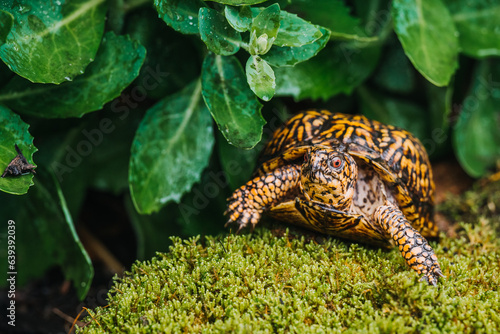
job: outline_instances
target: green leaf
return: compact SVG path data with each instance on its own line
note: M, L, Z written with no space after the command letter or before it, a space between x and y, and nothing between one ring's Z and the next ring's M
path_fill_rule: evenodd
M236 6L251 5L257 4L267 1L265 0L213 0L211 1L223 4Z
M9 219L15 220L16 232L16 269L18 273L18 281L20 285L24 284L30 279L43 275L44 271L54 265L60 266L66 278L72 281L81 301L85 297L90 287L94 272L91 261L76 233L72 219L67 209L65 200L58 184L53 176L42 167L37 172L37 183L26 196L15 197L0 193L0 201L7 205ZM0 257L2 262L7 263L2 253ZM1 235L8 235L2 231ZM5 245L4 240L0 242ZM2 228L7 224L2 224Z
M423 143L431 159L434 159L443 156L448 156L450 151L452 150L449 132L450 123L449 116L452 110L453 83L446 87L438 87L427 82L426 86L428 106L427 108L430 114L430 120L426 121L430 131L429 138L423 141Z
M78 154L79 143L86 141L95 146L90 155L85 157L81 167L87 175L89 186L98 190L119 195L128 190L128 166L130 159L130 153L134 135L143 117L144 113L140 110L130 110L125 119L125 114L117 114L115 110L105 112L94 118L93 122L89 122L74 141L72 147L76 148ZM92 166L99 166L99 168L92 168Z
M247 81L250 87L255 94L260 98L268 102L274 95L276 85L274 72L270 65L264 60L258 56L250 56L246 64L246 71Z
M485 175L490 168L494 167L496 162L500 159L500 113L498 106L500 103L500 65L498 62L482 61L475 72L475 79L472 88L463 103L463 107L453 131L453 144L456 155L461 165L468 174L474 177L480 177Z
M252 24L250 40L250 55L258 55L267 53L272 46L278 35L278 30L280 27L280 8L278 4L274 4L262 10L253 20Z
M103 105L118 96L137 76L144 60L146 51L138 42L133 41L127 36L116 36L112 31L104 36L102 46L99 50L95 61L90 64L84 75L79 76L72 82L59 85L39 84L33 84L19 77L15 77L4 87L0 91L0 100L15 110L28 115L50 118L79 117L86 113L101 109Z
M224 138L222 134L218 131L217 146L219 154L219 160L228 182L232 190L235 189L249 181L255 168L259 153L260 153L259 145L250 150L246 149L241 149L229 144Z
M197 49L194 43L199 44L198 40L187 38L183 35L166 26L162 20L158 20L158 13L152 8L144 7L135 11L128 16L128 22L125 34L129 34L131 38L139 41L147 50L145 61L138 76L135 81L136 85L141 85L146 89L148 98L158 100L183 88L188 84L200 76L201 65Z
M330 31L321 27L320 30L323 34L323 36L312 43L297 47L279 47L275 45L264 55L262 55L262 58L272 65L277 67L286 66L293 66L309 59L313 57L326 46L330 38Z
M59 248L58 253L60 258L58 262L61 266L66 279L73 281L74 286L77 291L80 300L83 300L90 288L94 272L92 263L76 232L72 218L67 207L65 199L59 184L56 180L55 176L51 174L53 183L48 187L52 186L57 195L54 199L55 203L59 203L64 219L60 219L60 227L50 224L50 228L43 231L48 232L51 236L46 239L52 238L57 240L51 244ZM43 194L42 200L38 200L38 203L45 207L48 194ZM50 223L53 221L45 217L44 221ZM53 235L52 229L59 230ZM55 211L54 211L50 218L54 217ZM38 213L41 208L35 211ZM39 190L43 193L43 188ZM45 224L44 228L48 227Z
M500 56L500 2L492 0L476 0L472 1L460 0L443 0L450 11L454 22L459 34L459 41L462 52L473 57Z
M429 84L426 88L427 88L427 92L429 104L429 109L431 116L430 122L428 122L432 127L434 129L442 129L444 133L448 130L449 124L449 116L452 110L453 85L445 87L438 87Z
M199 15L199 26L201 38L209 50L220 55L231 55L236 53L240 49L241 39L240 33L232 28L231 26L221 14L215 10L207 8L200 8Z
M402 93L409 93L414 89L416 82L416 74L413 67L400 46L389 48L382 58L382 62L373 76L374 81L379 87L393 92Z
M297 100L308 98L315 99L321 98L326 100L335 95L341 93L349 94L371 74L377 65L380 54L380 48L373 46L362 48L358 48L355 44L348 42L342 42L340 43L330 43L315 57L306 62L300 63L293 67L280 67L275 69L276 81L276 95L283 96L292 96Z
M201 82L196 81L185 88L181 91L162 100L148 110L137 131L132 145L129 172L129 181L132 198L138 212L148 214L157 211L167 203L171 201L179 202L183 194L189 191L195 182L199 181L201 172L207 166L214 142L212 124L210 116L201 97Z
M322 36L322 33L318 27L308 22L294 14L289 13L285 11L281 11L280 20L280 27L277 38L274 42L275 45L282 46L296 47L311 43L318 39Z
M174 29L184 34L199 34L198 19L198 14L201 7L205 7L204 2L199 0L155 0L154 3L161 19L168 25Z
M9 11L15 18L11 32L7 37L6 43L0 47L0 57L9 67L12 71L33 82L58 84L64 81L71 81L76 76L82 73L87 65L93 61L101 41L105 22L106 4L105 0L78 0L62 2L50 2L39 0L34 0L26 4L16 4L9 8L5 5L0 5L0 9Z
M393 98L374 93L363 87L359 87L357 90L361 98L362 113L371 119L379 121L385 124L389 124L400 127L409 131L422 141L429 138L429 134L426 121L428 116L425 110L417 105L404 99Z
M286 10L294 13L298 13L305 19L330 30L332 39L353 40L364 42L375 41L378 37L368 37L364 27L360 26L360 20L350 14L351 9L342 1L338 0L316 0L312 6L309 0L293 0ZM363 7L368 7L367 3L363 2Z
M252 25L252 12L250 7L248 6L232 7L234 6L225 6L225 16L230 25L236 30L240 32L244 32L250 30Z
M0 46L5 43L8 35L9 34L13 24L14 20L14 19L13 15L8 12L0 10Z
M16 143L30 165L34 164L33 159L33 154L38 150L33 144L33 138L28 131L29 125L23 122L19 116L0 104L0 147L3 147L0 151L0 174L2 174L8 165L18 154L14 148ZM29 187L33 185L33 174L30 174L14 177L7 175L3 178L0 177L0 190L12 194L20 195L27 193Z
M428 80L436 86L447 86L451 78L458 66L457 55L458 57L458 42L456 30L450 13L440 0L430 1L404 0L393 0L392 14L396 33L401 43L406 54L417 70Z
M262 134L262 128L265 122L261 114L262 105L258 101L248 85L245 74L239 62L234 56L226 57L217 55L210 53L205 58L202 69L202 91L203 97L209 110L217 124L219 129L229 143L240 148L252 148L261 140Z

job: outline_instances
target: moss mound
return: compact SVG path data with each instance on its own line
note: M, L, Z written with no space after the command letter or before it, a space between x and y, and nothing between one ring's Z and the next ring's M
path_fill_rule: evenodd
M494 333L500 332L500 243L494 222L485 215L467 223L459 222L462 227L457 238L450 239L443 234L439 243L432 242L445 276L436 288L419 281L416 274L407 267L396 249L388 251L345 242L330 238L319 244L305 238L277 237L265 229L258 229L252 234L237 236L232 235L184 240L175 238L169 253L159 255L150 261L135 264L124 278L116 280L110 293L108 307L95 309L85 320L89 324L78 329L78 333L102 333L237 332L251 333L268 332L316 333L321 332L423 332L430 333L453 332L471 333L475 332Z

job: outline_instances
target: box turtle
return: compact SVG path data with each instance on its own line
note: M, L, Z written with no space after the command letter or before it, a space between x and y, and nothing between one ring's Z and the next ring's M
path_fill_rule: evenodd
M405 130L368 119L363 116L312 110L297 114L276 131L262 153L259 166L251 180L236 190L229 199L226 213L229 217L227 225L236 224L239 230L248 226L254 228L264 212L276 219L320 232L360 242L384 246L396 245L408 265L430 284L436 285L438 278L443 275L434 252L424 237L433 237L437 235L437 228L433 221L433 207L434 187L431 168L427 153L418 139Z

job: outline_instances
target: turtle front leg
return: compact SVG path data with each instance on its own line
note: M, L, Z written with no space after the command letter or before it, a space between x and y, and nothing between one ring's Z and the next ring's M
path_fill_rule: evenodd
M290 165L277 168L270 172L254 178L236 190L228 200L228 207L224 215L229 215L229 219L225 226L233 224L238 224L238 232L250 224L253 229L261 218L262 212L273 204L278 202L292 191L296 189L300 176L300 167L296 165Z
M439 277L444 277L436 256L433 250L429 245L427 241L418 231L414 229L401 211L401 210L391 205L385 205L379 207L374 214L375 219L391 237L395 242L408 265L419 274L424 274L420 280L426 280L429 284L436 285Z

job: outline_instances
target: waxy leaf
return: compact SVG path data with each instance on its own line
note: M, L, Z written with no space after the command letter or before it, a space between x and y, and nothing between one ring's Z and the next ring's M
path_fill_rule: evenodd
M296 47L311 43L320 38L322 34L319 28L294 14L289 13L285 11L281 11L280 28L276 40L273 44L280 46Z
M230 25L236 30L240 32L244 32L250 30L252 23L252 12L250 7L248 6L232 7L234 6L225 6L225 16Z
M0 91L0 101L6 104L13 109L24 114L50 118L79 117L86 113L101 109L103 105L118 96L137 76L144 60L146 51L138 42L132 41L126 36L116 36L112 31L105 35L101 48L96 56L96 60L89 65L85 73L73 81L59 85L39 84L33 84L19 77L15 77L4 87ZM141 92L133 93L141 96L147 93Z
M315 0L312 6L309 0L293 0L290 6L286 7L287 11L300 13L301 17L318 25L326 28L330 30L332 39L350 40L354 40L363 42L376 41L378 37L369 37L367 33L373 33L370 28L374 25L378 26L380 23L380 19L372 20L373 22L365 27L361 26L360 19L353 17L350 13L351 9L341 0ZM363 1L363 5L373 10L372 4L368 5Z
M429 138L429 133L426 121L428 117L426 110L416 104L409 101L385 96L372 92L368 89L361 86L357 90L361 98L361 106L362 114L366 115L368 118L376 120L386 124L397 126L407 130L423 141Z
M265 101L269 101L273 97L275 90L276 85L274 72L270 65L264 60L258 56L250 56L246 64L246 71L247 81L249 85L252 90L257 96Z
M418 71L428 80L436 86L447 86L451 78L458 66L457 55L458 57L458 42L456 30L451 16L448 10L440 0L430 1L404 0L394 0L392 9L392 13L396 33L401 43L406 54Z
M159 17L165 21L167 25L184 34L199 34L198 19L198 14L201 7L205 7L205 4L199 0L155 0L154 4L159 14Z
M197 78L199 78L201 66L197 47L200 42L196 39L188 38L165 25L163 21L157 18L157 14L155 10L146 6L136 11L128 16L130 21L124 34L129 34L132 40L136 40L147 49L146 57L138 77L135 80L135 84L140 85L146 89L148 99L159 100L166 96L176 92L183 88Z
M272 65L277 67L284 66L293 66L309 59L313 57L326 46L330 38L330 31L324 28L320 28L320 30L323 34L323 36L312 43L297 47L281 47L274 45L262 58Z
M14 19L13 15L8 12L0 10L0 46L6 42L7 35L9 34L13 24L14 20Z
M342 93L349 94L371 74L377 65L380 54L380 48L373 46L362 48L358 48L354 45L348 42L337 43L329 43L326 47L313 58L305 62L298 64L293 67L280 67L275 69L276 81L276 95L283 96L292 96L297 100L308 98L315 99L321 98L325 100L337 94Z
M217 143L217 150L219 154L219 162L225 174L227 180L232 191L250 180L256 164L258 160L258 156L261 150L260 145L258 145L252 149L241 149L229 144L218 130Z
M33 154L38 150L33 144L33 138L28 131L28 124L24 123L19 116L4 106L0 105L0 147L3 147L0 151L0 176L9 164L18 154L15 149L16 143L29 164L34 164L33 159ZM33 174L30 174L14 177L7 174L4 178L0 178L0 190L12 194L20 195L25 194L33 183Z
M88 64L93 60L101 41L105 22L106 4L105 0L76 0L61 2L34 0L26 4L19 4L15 1L11 8L0 4L0 9L10 12L14 17L14 25L5 43L0 48L0 57L9 67L12 71L33 82L58 84L65 81L71 81L76 76L82 73Z
M148 110L137 131L131 149L131 157L129 169L129 181L131 194L135 207L139 213L148 214L159 210L166 204L171 201L179 202L183 194L189 191L195 182L199 182L202 170L207 166L214 142L212 120L201 95L201 84L199 80L186 87L181 91L162 100Z
M250 55L259 55L267 53L276 39L280 25L280 8L278 4L274 4L263 10L253 19L252 24L250 40Z
M385 53L380 65L372 77L374 82L380 87L387 90L399 93L409 93L414 89L416 82L416 74L411 63L404 53L403 49L399 46L389 48Z
M281 10L280 13L280 21L278 34L276 40L274 41L274 45L283 46L289 46L296 47L311 43L320 38L322 34L318 26L310 23L294 14ZM251 8L254 19L263 11L266 10L263 8Z
M215 2L228 5L238 6L247 5L251 5L261 3L267 1L265 0L212 0Z
M462 0L444 0L445 5L447 6L451 13L452 18L459 33L459 40L461 51L473 57L500 56L500 2L492 0L476 0L472 1Z
M248 86L245 74L238 60L233 56L226 57L217 55L210 53L205 58L202 69L202 91L203 97L209 110L217 124L219 129L229 143L240 148L252 148L261 140L262 132L262 128L265 122L261 114L262 105L258 101L254 94Z
M451 147L451 142L449 134L449 124L450 126L449 116L452 110L452 98L454 85L451 84L446 87L439 87L435 86L430 83L426 84L428 107L427 108L430 114L430 119L425 120L430 131L429 138L422 141L431 159L449 155Z
M498 83L500 80L500 65L496 62L483 61L475 72L475 79L472 88L463 103L463 107L453 131L453 144L456 155L461 165L468 174L474 177L480 177L485 175L489 169L494 167L496 162L500 159L500 113L498 106L500 103L500 87Z
M207 8L200 8L199 15L199 26L201 38L209 50L220 55L231 55L236 53L240 49L241 37L240 33L232 28L231 26L226 20L224 16L215 10Z
M453 85L445 87L437 87L428 83L427 87L427 94L429 103L429 107L428 109L431 115L430 124L433 129L442 129L444 134L447 132L449 125L449 116L452 111L452 107Z

